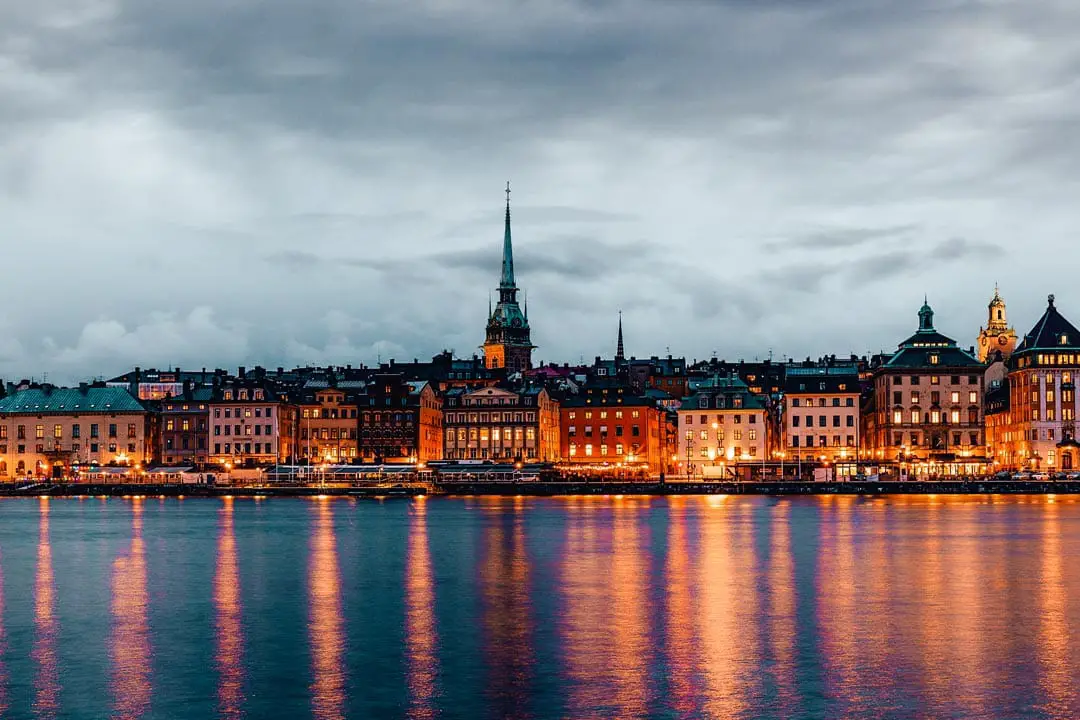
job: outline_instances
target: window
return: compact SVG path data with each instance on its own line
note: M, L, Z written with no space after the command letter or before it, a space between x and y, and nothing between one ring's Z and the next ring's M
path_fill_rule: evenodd
M791 446L796 448L799 447L799 436L795 435L794 434L791 438Z
M572 456L576 456L577 452L577 445L574 443L570 443L569 448L569 455Z
M686 441L687 440L692 440L693 438L693 431L689 430L687 430L685 434Z
M902 410L893 410L893 424L903 424L903 414Z
M702 440L707 440L708 438L708 431L706 430L701 430L699 433L699 439Z
M833 418L833 427L838 427L842 426L840 421L841 419L839 415L834 415Z
M593 445L591 444L586 444L585 447L585 455L588 456L592 456L593 454Z
M930 353L929 360L931 365L937 365L939 362L939 353Z
M752 441L756 440L757 436L756 430L752 429L748 431L748 439Z
M910 400L911 404L919 404L920 400L920 395L918 391L913 391L910 396Z
M109 431L108 438L115 438L118 436L117 425L118 424L112 423L109 426Z
M39 424L35 426L35 439L44 439L44 426Z
M54 424L54 430L53 437L56 439L62 439L63 426L60 424Z
M800 405L800 399L798 398L793 398L792 401L792 407L799 407Z
M72 438L80 438L80 424L72 424Z
M960 424L960 411L953 409L950 414L950 422L954 424Z
M918 410L912 410L910 414L910 422L913 424L919 424L920 415Z
M800 425L800 416L796 415L792 416L792 427L799 427Z
M910 384L913 385L919 385L920 383L920 377L918 376L911 376L910 379Z
M132 439L137 437L136 427L136 423L129 423L127 427L127 438Z
M604 456L608 455L608 445L606 444L601 444L600 448L601 452L600 451L601 456Z
M957 391L952 391L950 398L952 403L960 403L960 393Z

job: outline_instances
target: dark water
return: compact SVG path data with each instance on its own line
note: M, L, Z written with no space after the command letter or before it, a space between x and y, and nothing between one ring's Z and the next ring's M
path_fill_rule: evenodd
M1078 718L1080 713L1080 505L1074 498L791 498L692 498L438 499L385 501L315 500L69 499L0 501L0 717L303 718L365 717Z

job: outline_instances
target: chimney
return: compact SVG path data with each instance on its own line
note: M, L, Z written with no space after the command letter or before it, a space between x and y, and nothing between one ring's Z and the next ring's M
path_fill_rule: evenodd
M79 382L79 391L83 396L87 395L89 387L88 383L84 382Z
M129 392L133 397L138 398L139 396L139 387L141 375L141 367L136 366L132 374L132 379L129 385Z
M238 376L240 379L244 379L246 374L246 369L243 365L238 368Z

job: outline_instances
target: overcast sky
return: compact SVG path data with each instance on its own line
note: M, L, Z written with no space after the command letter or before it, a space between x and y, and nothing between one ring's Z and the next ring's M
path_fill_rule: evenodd
M489 294L499 280L504 182L511 179L517 275L527 297L537 360L566 362L614 352L617 311L623 309L628 354L734 358L879 351L913 332L924 292L931 298L938 329L971 346L997 280L1019 334L1031 329L1053 291L1063 312L1080 323L1080 172L1080 4L1074 0L732 0L727 1L203 0L172 2L89 0L0 0L0 226L5 266L0 313L0 377L69 381L141 367L336 364L429 357L445 347L470 356L482 341Z

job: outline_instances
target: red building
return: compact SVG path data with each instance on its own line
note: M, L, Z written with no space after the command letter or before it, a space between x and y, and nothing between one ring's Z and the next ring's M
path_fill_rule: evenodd
M629 387L619 384L589 386L578 396L566 400L561 404L560 431L560 458L562 463L599 472L612 468L625 468L655 475L669 472L674 451L669 445L673 437L668 426L667 413L646 397L634 394Z

